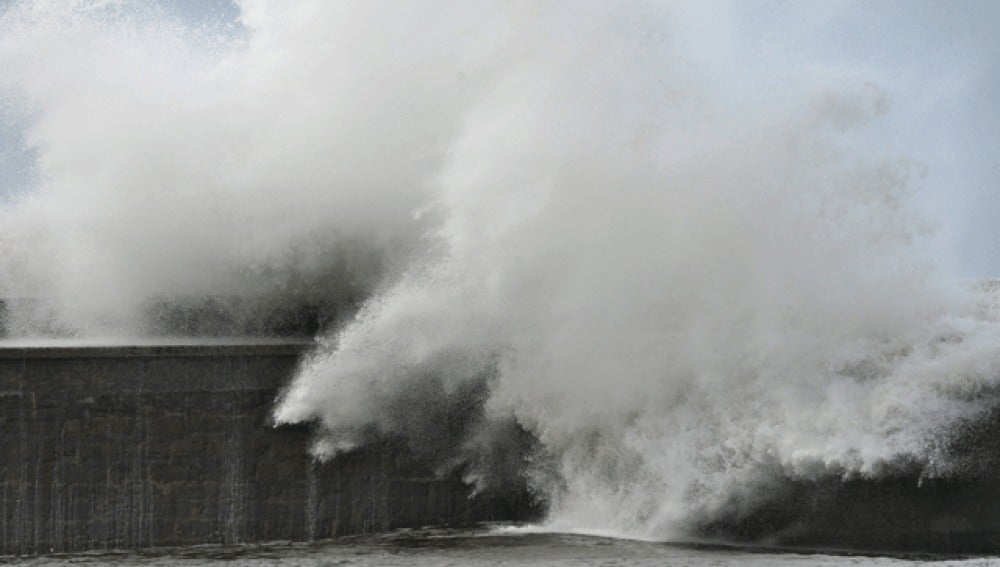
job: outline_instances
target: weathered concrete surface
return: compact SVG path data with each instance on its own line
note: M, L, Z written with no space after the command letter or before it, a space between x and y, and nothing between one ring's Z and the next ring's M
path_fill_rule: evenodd
M236 342L214 339L105 346L53 340L44 345L0 340L0 555L195 544L324 539L333 536L427 525L468 525L479 521L528 519L538 511L521 491L468 498L468 489L455 478L439 479L390 441L372 445L319 465L306 456L310 434L306 427L273 428L267 421L276 395L289 378L307 342L240 339ZM919 466L873 481L832 476L809 481L780 479L778 474L727 509L693 525L692 537L768 546L1000 554L1000 409L955 428L950 456L964 472L960 478L922 478Z
M216 343L95 347L62 343L43 348L0 343L0 429L4 438L0 454L0 554L23 554L168 545L286 540L306 541L339 535L425 525L466 525L479 521L520 518L530 513L531 506L521 494L468 499L468 489L455 479L438 479L388 443L367 447L320 465L307 457L308 429L299 427L272 428L267 419L278 389L288 381L305 342L260 342L250 345Z

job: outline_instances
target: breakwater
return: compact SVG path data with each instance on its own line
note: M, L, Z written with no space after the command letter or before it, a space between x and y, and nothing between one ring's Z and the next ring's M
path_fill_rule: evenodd
M915 473L875 481L862 479L846 480L833 476L807 481L791 481L771 486L760 504L747 510L717 518L696 527L696 537L758 547L785 549L860 551L881 553L1000 554L1000 514L996 511L1000 498L1000 479L922 479Z
M310 541L345 535L424 526L467 526L485 521L536 519L540 510L520 487L470 496L470 489L455 475L441 477L399 439L380 438L322 464L309 457L310 427L297 425L274 427L269 416L278 392L287 383L309 341L242 338L235 342L217 339L116 345L50 341L43 345L0 340L0 555L272 541ZM899 552L1000 553L1000 517L994 504L1000 501L1000 448L1000 412L990 412L957 426L948 450L949 460L962 465L959 478L928 478L917 464L876 480L825 475L814 480L773 479L745 493L725 510L693 523L690 535L693 539L778 547L829 548Z
M184 342L106 346L64 342L41 346L9 342L0 344L0 427L4 435L0 457L0 554L28 554L103 549L135 549L155 546L288 540L307 541L342 535L427 525L469 525L475 522L526 517L532 508L523 494L483 495L470 499L469 489L455 477L441 478L408 455L403 445L384 439L320 464L308 456L309 428L302 426L272 427L268 417L278 390L287 382L307 341L242 341L236 344L218 340L206 343Z
M951 468L941 471L918 461L890 463L896 468L880 471L877 477L838 474L832 471L810 478L789 478L776 471L730 498L721 512L694 524L692 532L696 537L764 547L875 551L893 553L1000 554L1000 405L1000 393L994 389L979 392L983 399L994 399L991 410L955 422L941 443L940 453Z

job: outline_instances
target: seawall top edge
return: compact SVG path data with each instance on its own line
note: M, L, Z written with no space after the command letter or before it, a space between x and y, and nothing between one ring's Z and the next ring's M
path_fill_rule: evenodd
M0 340L0 359L63 358L127 358L190 357L212 356L216 357L235 356L300 356L316 344L310 339L263 338L189 339L162 338L127 341L104 341L71 339L39 340Z

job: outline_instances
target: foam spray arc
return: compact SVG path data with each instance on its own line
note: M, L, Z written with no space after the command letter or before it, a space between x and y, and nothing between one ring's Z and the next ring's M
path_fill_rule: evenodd
M504 55L527 43L516 64L496 71L494 91L472 105L436 183L441 223L434 234L439 248L376 298L309 361L275 413L280 421L320 419L329 432L316 446L323 452L352 445L367 427L410 437L417 448L440 436L431 423L399 418L393 407L424 409L478 379L489 391L479 428L470 428L450 462L471 463L470 480L489 483L494 458L477 467L480 451L506 442L504 422L515 421L539 440L520 471L551 504L550 524L563 529L595 529L648 537L674 537L696 518L728 513L771 475L805 477L829 474L876 476L915 460L930 474L957 474L940 449L952 423L986 408L993 398L972 396L997 378L996 326L946 285L920 251L923 223L908 207L910 166L897 160L869 160L851 148L853 134L886 110L887 99L869 83L817 90L778 102L781 108L733 107L684 55L681 32L658 19L622 22L623 13L596 7L538 46L529 25L513 26L496 49ZM663 29L670 39L648 41Z
M405 437L412 447L483 486L518 477L549 502L551 525L668 538L699 518L726 513L771 477L881 476L905 465L929 475L962 475L966 462L952 458L944 443L953 427L990 409L1000 366L995 296L955 285L925 252L932 233L911 203L920 169L866 140L892 104L875 77L844 69L809 75L735 72L733 41L715 22L723 8L587 2L567 11L550 4L442 6L441 10L369 3L300 3L295 7L241 2L240 34L184 27L155 9L118 10L106 3L17 3L0 15L0 86L12 112L27 116L26 141L37 157L37 185L0 208L0 288L6 296L38 294L54 300L45 313L31 307L9 316L7 326L25 334L56 327L76 334L137 332L150 298L229 293L268 298L349 296L361 305L307 360L274 411L277 422L319 421L318 453L327 455L363 441L370 430Z

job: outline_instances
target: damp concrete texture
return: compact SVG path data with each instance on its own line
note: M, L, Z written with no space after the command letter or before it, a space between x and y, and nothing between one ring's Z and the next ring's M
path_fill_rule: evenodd
M518 519L527 513L528 503L509 496L470 498L469 489L456 477L440 478L407 457L404 450L388 441L375 443L321 464L309 457L309 427L273 427L268 418L276 396L290 378L307 343L299 341L257 341L252 344L152 344L105 346L54 343L46 346L0 345L0 430L4 435L0 454L0 554L24 554L198 544L317 540L336 536L429 525L466 526L485 521Z

